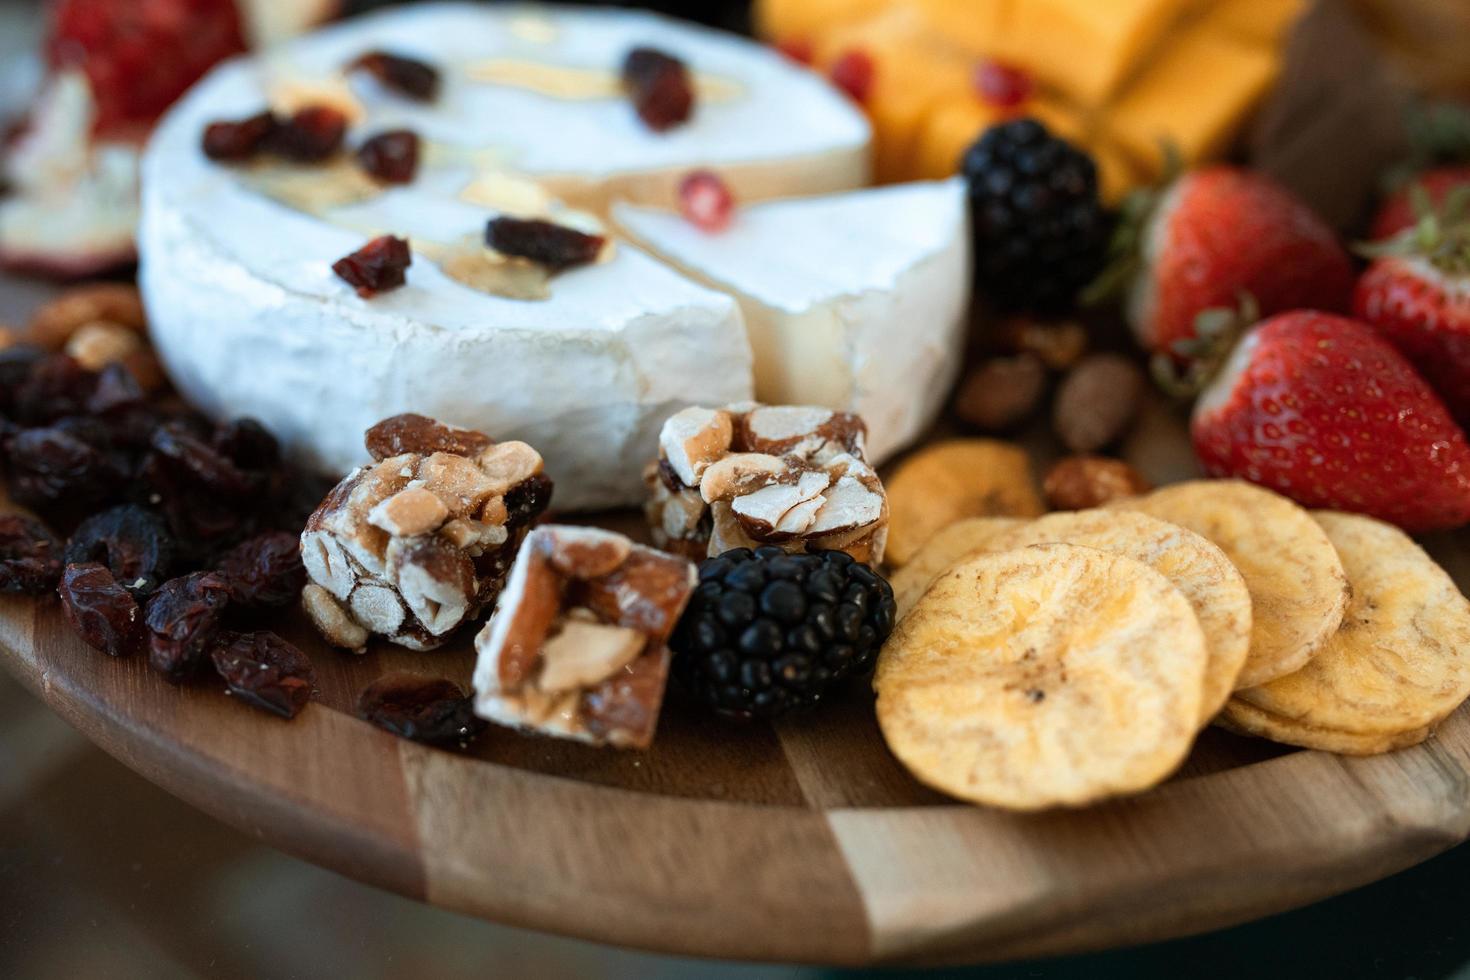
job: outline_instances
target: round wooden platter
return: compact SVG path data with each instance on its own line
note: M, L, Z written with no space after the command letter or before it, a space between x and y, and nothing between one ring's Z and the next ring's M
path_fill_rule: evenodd
M380 731L353 716L358 691L387 669L417 670L468 682L474 661L468 635L446 650L422 655L383 645L359 657L327 649L293 611L273 626L312 655L318 677L317 701L289 723L231 701L217 682L171 687L137 658L114 660L88 649L71 633L54 600L0 599L0 651L21 680L108 752L180 797L272 845L357 878L454 910L567 935L664 952L726 958L847 964L995 960L1098 949L1198 932L1281 911L1369 882L1441 852L1470 835L1470 709L1461 709L1420 747L1362 760L1295 750L1208 729L1177 776L1147 794L1081 810L1019 816L954 803L918 785L888 753L875 723L870 690L857 682L820 709L770 725L737 726L710 720L672 693L651 752L617 752L491 729L466 753L426 748ZM1188 474L1175 423L1157 414L1140 428L1127 455L1158 480ZM1460 583L1470 582L1470 548L1461 534L1427 542Z

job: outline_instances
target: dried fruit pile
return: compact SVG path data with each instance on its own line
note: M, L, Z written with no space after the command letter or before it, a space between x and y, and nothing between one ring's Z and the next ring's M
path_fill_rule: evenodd
M309 659L275 634L254 629L246 619L295 602L305 580L296 537L325 485L285 465L274 437L250 419L214 424L170 392L146 342L146 326L136 291L125 285L99 285L72 290L38 311L27 332L0 351L0 458L9 498L41 519L15 513L0 515L0 591L40 596L59 591L65 617L89 645L115 656L146 653L152 666L176 684L211 669L222 676L230 692L253 705L289 718L299 712L310 695L313 677Z

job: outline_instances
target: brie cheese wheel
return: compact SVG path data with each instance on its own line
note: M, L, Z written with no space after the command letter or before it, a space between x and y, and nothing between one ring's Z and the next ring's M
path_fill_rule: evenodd
M746 198L848 189L866 181L869 132L861 113L819 77L744 39L638 12L426 3L356 19L215 69L171 110L155 132L144 158L140 277L156 347L180 391L213 416L256 416L306 463L343 473L366 459L361 433L384 416L411 411L535 446L545 457L559 509L609 507L641 500L640 468L653 455L663 419L691 403L741 401L752 396L750 352L737 304L621 241L599 262L552 277L544 300L511 299L466 286L440 268L446 253L478 249L487 220L501 214L535 216L553 200L600 211L612 197L666 204L689 169L713 168ZM342 105L352 121L347 146L385 129L410 128L425 141L421 165L414 182L381 191L343 162L316 167L218 164L199 148L206 124L320 100ZM647 129L617 85L626 51L642 44L676 54L694 71L699 93L691 120L662 134ZM410 237L415 251L405 287L362 300L330 267L376 234ZM408 100L361 73L342 75L343 66L375 48L422 59L439 69L442 89L432 104Z
M766 404L818 405L860 415L868 425L868 459L878 463L920 435L934 420L961 364L972 282L967 200L962 180L889 186L821 197L761 203L739 209L729 229L711 234L666 211L628 205L614 207L614 221L636 242L703 283L731 294L739 301L754 354L755 397Z

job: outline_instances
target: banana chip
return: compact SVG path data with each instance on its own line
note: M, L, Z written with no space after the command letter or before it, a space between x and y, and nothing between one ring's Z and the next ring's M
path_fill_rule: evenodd
M1252 617L1250 596L1243 577L1218 547L1188 529L1141 513L1097 509L1054 514L998 532L984 550L997 551L1054 541L1094 548L1134 559L1159 572L1184 594L1198 618L1206 640L1207 655L1200 718L1201 726L1218 712L1228 698L1249 652Z
M995 537L1009 529L1024 525L1025 521L1017 518L997 517L980 517L960 520L946 527L928 540L889 580L896 598L899 620L907 615L933 582L952 566L972 553L993 550L989 545Z
M1470 696L1470 605L1451 579L1411 538L1393 526L1364 516L1321 511L1313 514L1341 555L1353 592L1341 628L1303 669L1272 683L1236 692L1235 700L1307 733L1283 741L1320 748L1327 746L1311 741L1311 732L1322 730L1359 736L1396 738L1434 726ZM1237 709L1230 716L1243 726L1248 713Z
M1216 720L1220 727L1242 734L1265 738L1272 741L1345 755L1372 755L1386 753L1418 744L1429 736L1429 726L1391 734L1361 734L1314 727L1273 715L1233 697Z
M1163 575L1130 558L1076 545L1047 544L966 559L937 580L884 646L875 675L878 720L889 747L920 781L968 801L1021 810L1078 805L1147 788L1167 777L1186 757L1198 724L1206 654L1205 636L1187 599Z
M916 452L902 463L885 483L890 512L886 562L895 569L905 565L932 536L948 525L963 518L990 516L1035 517L1045 512L1027 454L1015 444L983 439L963 439L937 443Z
M1339 627L1349 596L1343 565L1322 527L1304 510L1282 496L1244 482L1202 480L1171 485L1144 496L1116 501L1109 508L1139 511L1188 528L1217 545L1241 573L1251 596L1253 623L1250 650L1236 683L1237 688L1257 686L1299 670L1310 660Z

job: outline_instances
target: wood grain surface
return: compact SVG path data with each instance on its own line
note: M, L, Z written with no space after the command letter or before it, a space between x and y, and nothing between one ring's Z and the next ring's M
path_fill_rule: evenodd
M1462 708L1424 745L1378 758L1346 759L1206 730L1183 769L1168 784L1139 797L1083 810L1019 816L955 804L916 783L889 754L878 732L866 684L852 684L823 709L765 726L715 723L673 695L650 753L621 753L493 729L466 754L421 747L376 730L352 715L358 691L386 670L418 670L468 682L473 658L468 635L445 651L423 654L377 645L360 658L325 648L293 612L271 625L310 652L318 673L317 701L290 723L234 703L216 681L170 686L139 658L108 659L72 636L55 600L0 599L0 654L21 680L103 748L163 787L260 840L360 879L461 912L569 935L658 951L728 958L849 964L993 960L1104 948L1208 930L1296 906L1376 879L1440 852L1470 835L1470 717ZM1160 479L1190 475L1170 447L1171 419L1155 416L1129 455ZM1426 542L1461 583L1470 575L1470 555L1461 536L1445 535Z

